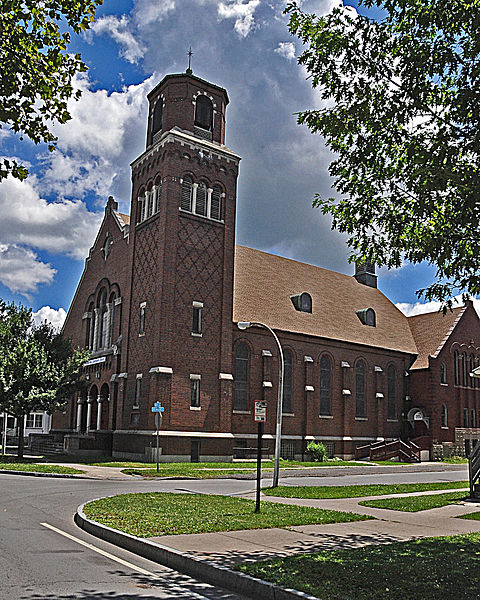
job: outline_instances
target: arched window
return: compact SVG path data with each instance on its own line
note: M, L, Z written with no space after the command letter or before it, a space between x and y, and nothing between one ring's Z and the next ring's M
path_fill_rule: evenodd
M102 349L106 347L107 324L106 313L107 315L106 296L106 291L103 287L99 294L98 298L96 314L97 326L97 332L96 347L93 349Z
M376 315L374 310L370 308L368 308L366 314L366 324L369 326L375 327L376 325Z
M441 411L441 427L448 427L447 407L445 404L442 404Z
M181 201L180 205L181 209L192 213L192 200L193 184L192 180L190 176L186 175L183 179L182 183L181 194Z
M466 352L463 352L461 356L462 368L462 384L463 386L467 386L467 357Z
M163 102L162 98L159 98L156 103L154 108L153 115L152 134L154 134L162 129L163 107Z
M146 192L146 205L145 218L147 219L153 215L154 211L154 189L150 189L150 190Z
M290 296L290 298L296 310L298 311L310 313L312 312L312 300L311 296L307 292L303 292L303 293Z
M357 417L366 418L365 386L365 378L366 371L365 364L363 360L359 360L357 363L355 373L355 386L356 408L355 416Z
M207 216L207 187L204 182L200 182L197 189L195 207L193 211L196 215Z
M194 125L208 131L212 131L213 125L213 106L212 102L208 97L204 95L200 95L196 100L195 107L195 118Z
M440 382L444 384L448 382L447 381L446 367L445 363L441 363L440 366Z
M470 354L470 373L472 373L475 367L475 358L473 354ZM470 376L470 387L474 387L475 385L475 381L474 377Z
M322 355L320 362L320 415L329 416L331 415L331 361L328 355Z
M136 220L137 224L142 222L144 220L145 204L146 199L145 196L145 192L142 192L142 194L138 196L137 201L137 218Z
M220 186L214 186L212 191L210 207L210 216L212 219L219 220L221 219L221 204L222 192Z
M92 350L93 348L94 321L94 306L92 301L88 308L88 316L86 320L86 325L85 346L86 348Z
M115 340L114 340L115 314L115 300L116 296L115 293L111 293L109 300L109 318L108 331L109 333L107 341L107 347L110 347Z
M459 356L458 355L458 351L454 351L453 357L454 365L454 383L457 387L459 384L459 369L458 360Z
M394 365L389 365L387 372L387 419L396 419L397 414L396 413L396 371Z
M245 343L240 343L236 345L235 354L235 364L234 387L234 393L233 410L248 410L248 390L249 368L249 350Z
M282 412L286 414L290 414L293 412L292 405L292 370L293 366L292 353L288 350L284 350L284 368L283 391L283 399Z

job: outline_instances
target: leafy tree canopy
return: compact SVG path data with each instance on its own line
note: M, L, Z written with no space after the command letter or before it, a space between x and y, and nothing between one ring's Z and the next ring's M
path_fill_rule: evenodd
M83 363L88 359L88 352L84 350L73 350L70 341L66 339L47 322L39 326L34 325L30 308L8 304L0 300L0 410L17 417L19 425L19 456L23 455L23 417L34 411L44 411L53 412L63 407L67 398L82 385L80 378Z
M315 197L314 204L333 216L333 227L349 235L352 258L372 260L381 265L398 268L405 259L413 263L426 261L437 268L437 282L421 292L429 299L448 300L456 288L477 295L480 288L480 0L360 0L360 6L381 9L385 17L379 21L371 20L343 7L335 8L330 14L320 17L303 12L295 2L288 4L286 10L290 15L289 28L306 46L298 61L305 67L320 97L320 108L300 112L298 121L323 136L335 156L329 168L340 199Z
M51 122L65 123L70 117L67 108L67 100L71 97L78 98L80 93L72 88L72 79L75 74L87 70L79 54L67 54L70 37L69 28L77 34L89 28L97 8L104 0L2 0L0 15L0 128L2 123L15 132L27 136L37 144L41 142L47 143L50 150L55 149L56 139L50 130ZM13 160L2 159L0 163L0 180L10 174L23 180L27 175L27 169Z

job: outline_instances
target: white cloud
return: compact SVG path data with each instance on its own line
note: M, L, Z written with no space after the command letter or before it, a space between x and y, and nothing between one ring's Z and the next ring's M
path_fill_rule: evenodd
M408 317L427 313L440 311L442 307L442 303L439 301L431 301L423 303L419 302L413 303L396 303L396 307L404 313ZM458 295L453 298L454 303L453 308L462 306L463 304L462 295ZM479 315L480 315L480 299L473 299L473 305Z
M99 35L105 34L110 36L120 47L120 55L131 63L137 63L144 55L145 49L133 35L130 21L126 15L119 17L112 15L108 15L98 19L91 28L91 31Z
M51 265L40 261L37 256L32 250L13 245L2 244L0 247L0 282L10 289L12 293L20 293L29 299L31 293L35 293L40 284L50 283L52 281L56 271Z
M61 306L58 310L50 307L51 306L43 306L37 311L32 313L33 318L36 325L40 325L46 321L52 324L54 328L60 330L62 327L66 317L66 312Z
M292 42L279 42L278 47L273 51L288 60L291 60L295 58L295 44Z
M168 14L176 8L176 4L175 0L161 0L160 2L157 0L135 0L134 19L138 27L142 28L153 23L157 23L164 19Z
M36 188L37 180L33 176L22 182L11 177L0 183L0 212L2 216L0 223L0 239L7 244L19 244L55 253L62 253L77 259L81 259L85 257L93 241L102 217L99 213L90 212L84 203L78 200L63 200L55 202L48 202L40 197Z
M227 19L235 19L234 29L240 37L246 37L255 25L254 14L256 9L260 3L260 0L232 0L228 0L225 2L220 2L218 6L218 16L220 20Z

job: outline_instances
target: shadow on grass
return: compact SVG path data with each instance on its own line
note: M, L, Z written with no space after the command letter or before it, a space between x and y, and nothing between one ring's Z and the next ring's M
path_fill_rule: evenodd
M468 535L433 538L346 550L322 552L297 556L245 566L241 570L285 587L292 587L317 596L325 600L336 600L346 598L358 600L412 600L416 599L429 600L478 600L480 583L480 534Z

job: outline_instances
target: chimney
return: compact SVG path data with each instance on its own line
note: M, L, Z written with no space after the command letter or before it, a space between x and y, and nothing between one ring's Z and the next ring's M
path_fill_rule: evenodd
M377 288L377 276L375 273L375 265L373 262L363 261L357 261L355 268L355 274L354 276L357 281L362 284L370 287Z

